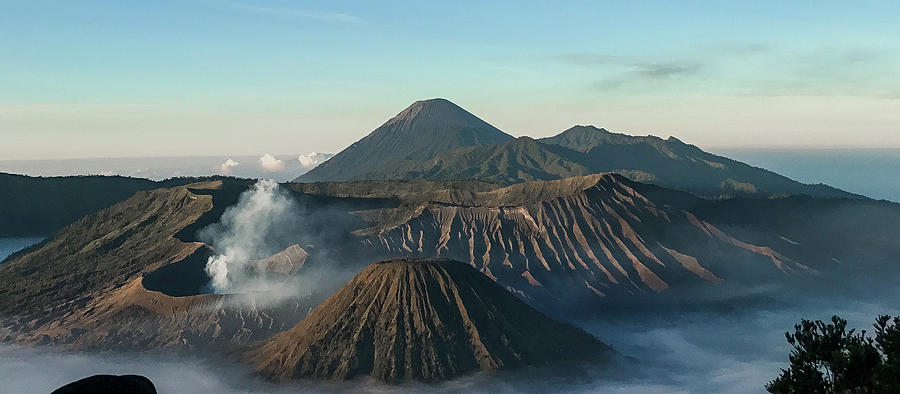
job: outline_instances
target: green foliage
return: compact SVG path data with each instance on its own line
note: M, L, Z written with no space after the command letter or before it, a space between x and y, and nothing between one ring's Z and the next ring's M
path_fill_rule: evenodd
M786 339L793 348L789 356L790 367L782 370L781 375L766 385L768 391L774 393L861 393L900 392L900 317L880 316L875 323L875 337L868 336L865 330L858 332L854 329L847 330L847 320L833 316L830 323L803 319L800 324L794 325L794 333L786 333Z
M900 317L881 316L876 320L875 327L876 336L875 343L877 348L883 355L883 359L878 372L881 385L889 392L900 392Z

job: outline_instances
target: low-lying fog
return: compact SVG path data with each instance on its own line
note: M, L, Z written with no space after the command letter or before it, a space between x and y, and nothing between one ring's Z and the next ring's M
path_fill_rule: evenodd
M763 385L778 374L786 364L789 347L783 336L801 318L827 319L834 313L846 318L852 327L868 329L878 314L900 314L894 297L886 297L884 302L809 300L790 304L776 301L731 303L730 306L702 312L634 311L579 324L624 354L638 359L629 369L638 376L618 379L562 376L558 378L529 378L534 374L480 374L437 385L409 385L390 387L371 381L340 383L304 381L284 386L271 385L249 376L249 370L240 365L199 358L176 358L154 354L129 355L106 353L101 354L62 353L50 348L26 348L0 344L0 393L48 392L68 382L94 374L140 374L150 378L161 393L309 392L359 391L502 392L545 392L549 391L608 392L763 392Z

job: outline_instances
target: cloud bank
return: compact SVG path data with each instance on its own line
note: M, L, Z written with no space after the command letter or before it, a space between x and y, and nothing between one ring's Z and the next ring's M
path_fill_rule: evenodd
M284 170L285 166L283 161L274 157L274 156L268 153L259 158L259 164L262 169L271 172L276 172Z
M315 167L333 156L333 154L328 154L322 153L312 152L308 154L303 154L299 155L298 160L302 168L307 169L311 169Z
M220 167L220 173L221 173L225 175L230 175L232 172L233 168L239 165L239 163L230 158L229 157Z

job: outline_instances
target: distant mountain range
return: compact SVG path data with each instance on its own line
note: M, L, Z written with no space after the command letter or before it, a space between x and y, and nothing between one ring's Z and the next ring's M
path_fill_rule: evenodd
M859 198L863 197L825 185L806 185L769 171L709 153L672 137L665 140L654 136L638 137L614 133L591 126L575 126L553 137L535 140L527 137L515 138L501 131L445 99L431 99L415 103L365 137L299 178L296 182L342 181L374 179L424 179L429 180L474 179L506 185L532 180L548 180L606 172L615 172L635 180L690 192L703 197L766 196L805 194L815 197Z

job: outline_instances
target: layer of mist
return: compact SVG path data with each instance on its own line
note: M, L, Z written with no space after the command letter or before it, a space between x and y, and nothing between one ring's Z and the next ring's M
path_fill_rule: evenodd
M601 368L579 375L564 370L548 376L530 370L514 373L481 373L435 385L413 384L389 386L367 379L342 383L310 381L300 381L283 385L270 384L251 376L245 366L210 359L164 357L148 354L133 356L109 353L95 354L63 354L44 348L0 347L0 371L4 371L4 379L0 379L0 392L47 392L63 384L93 374L102 373L146 375L155 383L160 393L329 392L548 392L552 391L632 393L724 392L735 393L757 393L786 366L789 347L783 334L802 318L827 319L834 314L847 318L852 327L868 329L878 314L900 314L894 298L886 296L883 300L843 301L836 299L782 300L759 299L706 310L647 309L616 312L578 324L634 361L621 370Z

